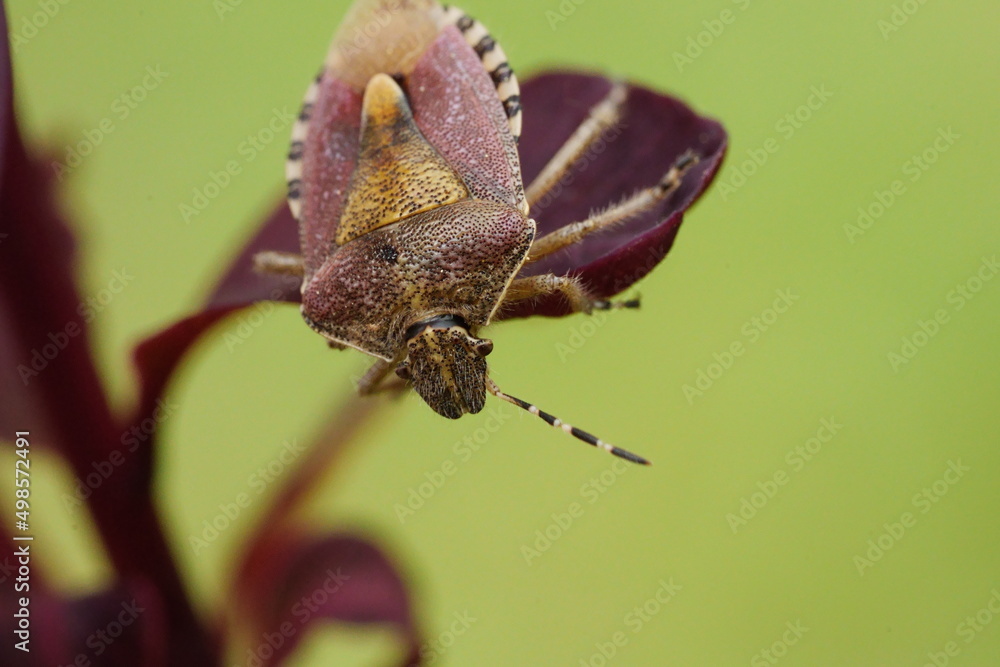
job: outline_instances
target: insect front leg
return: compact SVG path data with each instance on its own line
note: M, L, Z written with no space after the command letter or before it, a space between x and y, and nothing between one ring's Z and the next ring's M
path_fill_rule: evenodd
M261 273L296 276L300 277L304 275L304 266L302 257L294 253L271 251L256 253L253 258L254 271Z
M589 115L551 159L528 187L525 194L529 207L534 205L558 183L602 133L619 121L627 94L627 86L617 81L602 101L592 107Z
M636 308L640 305L638 300L630 300L618 302L612 302L591 298L576 278L557 276L553 274L540 275L516 279L512 282L504 296L504 305L549 294L555 292L559 292L566 298L574 312L590 313L594 310L606 310L618 308Z
M536 261L561 249L578 242L590 234L612 227L648 210L668 197L678 188L685 173L698 162L697 157L690 151L681 156L662 179L655 185L640 191L620 203L593 215L585 220L571 223L534 241L530 249L527 264Z
M383 382L386 378L391 370L398 365L399 360L389 361L382 359L378 359L358 382L358 393L363 396L370 395L387 391L393 391L404 387L405 383L397 380L387 383Z

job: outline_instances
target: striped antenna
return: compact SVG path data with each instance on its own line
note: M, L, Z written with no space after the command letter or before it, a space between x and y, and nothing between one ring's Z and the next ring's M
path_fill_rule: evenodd
M638 455L605 442L593 435L571 425L527 402L502 392L492 379L487 378L487 387L491 394L524 410L539 417L552 426L558 428L567 433L588 444L608 452L613 455L631 462L643 465L651 465L650 461Z
M591 306L595 310L635 309L640 309L640 299L638 298L631 299L622 301L595 300L591 302Z

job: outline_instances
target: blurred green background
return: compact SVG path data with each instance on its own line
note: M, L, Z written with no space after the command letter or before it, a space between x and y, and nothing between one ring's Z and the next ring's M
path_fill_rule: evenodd
M587 324L587 317L507 323L489 331L497 346L490 365L501 386L656 462L651 469L628 468L496 403L502 425L487 436L488 412L451 423L414 398L401 400L359 441L309 510L315 525L366 531L388 550L412 583L417 611L440 665L984 665L1000 664L1000 587L1000 476L997 330L1000 301L997 165L1000 4L993 2L655 2L467 0L462 7L490 27L522 77L549 65L570 65L622 75L675 94L727 125L732 147L718 181L691 213L668 260L639 286L644 308ZM286 135L249 150L244 142L283 108L294 112L347 5L345 1L176 3L92 1L62 4L46 26L18 46L14 61L21 118L31 141L58 154L109 119L114 128L66 179L65 204L80 225L84 294L98 294L122 268L134 278L95 319L100 360L112 392L124 407L135 383L125 358L134 342L193 309L239 245L282 193ZM203 613L217 614L233 560L272 487L211 546L195 555L187 541L291 440L310 441L368 363L358 353L332 353L289 306L277 309L240 344L227 343L240 321L224 322L194 353L169 391L177 412L164 424L158 492L184 569ZM39 520L46 569L66 590L90 591L110 576L86 514L65 509L59 497L71 481L57 461L46 460ZM399 649L390 633L328 625L311 634L294 664L384 665ZM200 214L186 222L178 208L232 159L243 169ZM399 507L450 460L457 468L414 514L399 518ZM12 37L39 8L37 0L8 0ZM137 103L122 97L146 78L148 66L167 74ZM525 555L546 530L559 536L538 556ZM455 613L475 620L458 636L450 636ZM575 502L580 508L568 529L555 523ZM466 437L483 444L471 457L460 444ZM772 311L780 290L793 305ZM744 353L726 358L737 341Z

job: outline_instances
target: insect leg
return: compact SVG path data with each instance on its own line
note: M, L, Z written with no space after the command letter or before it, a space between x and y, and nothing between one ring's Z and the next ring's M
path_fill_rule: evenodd
M539 417L552 426L559 429L588 444L608 452L613 455L631 462L646 465L651 465L650 461L627 450L622 449L605 442L593 435L571 425L527 402L504 393L499 388L491 379L487 377L487 388L489 392L498 398L510 403Z
M528 263L535 261L581 240L590 234L612 227L648 210L668 197L679 187L683 175L698 162L698 158L690 151L681 156L659 182L653 186L642 190L621 202L593 215L585 220L571 223L534 241L529 252Z
M589 115L574 132L566 142L550 160L526 190L526 196L529 206L533 206L558 183L580 157L600 136L604 131L617 123L620 118L622 106L627 95L627 86L617 81L604 99L592 108Z
M563 277L550 274L543 274L535 276L515 279L510 285L504 296L505 304L541 296L555 292L559 292L566 298L574 312L582 312L589 313L593 310L606 310L618 308L638 308L640 302L636 299L618 302L613 302L592 299L576 278L568 277Z
M380 391L379 386L396 364L396 362L387 361L383 359L378 359L358 382L358 390L360 395L370 395ZM384 390L389 387L383 387Z
M292 253L269 251L256 253L253 258L254 270L259 273L265 273L281 275L302 276L304 272L302 256Z

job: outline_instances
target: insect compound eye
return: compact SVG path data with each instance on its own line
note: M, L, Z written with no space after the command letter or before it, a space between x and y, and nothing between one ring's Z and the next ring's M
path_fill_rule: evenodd
M485 357L489 355L493 350L494 345L492 341L488 339L480 339L475 344L475 350L481 357Z

